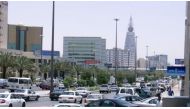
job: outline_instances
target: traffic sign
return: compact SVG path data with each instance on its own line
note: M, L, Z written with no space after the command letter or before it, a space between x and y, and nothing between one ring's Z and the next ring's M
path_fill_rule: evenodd
M173 75L180 76L184 76L185 74L185 66L167 66L167 74L170 75L175 76Z

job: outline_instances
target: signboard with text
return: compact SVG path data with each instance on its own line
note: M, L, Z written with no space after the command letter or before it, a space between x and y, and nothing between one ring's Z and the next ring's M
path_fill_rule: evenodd
M173 76L184 76L185 74L185 66L167 66L167 74Z
M175 64L178 65L184 65L184 59L175 59Z

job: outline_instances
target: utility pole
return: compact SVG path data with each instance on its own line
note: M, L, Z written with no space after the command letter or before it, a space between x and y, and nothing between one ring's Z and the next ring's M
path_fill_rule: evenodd
M55 1L53 1L53 6L52 19L52 38L51 51L51 82L50 95L53 91L54 86L53 88L53 83L54 69L53 65L54 59L54 15L55 5Z
M147 59L146 64L146 72L148 69L148 65L149 67L148 63L149 65L148 54L148 47L150 46L146 45L146 61Z
M115 47L116 47L115 50L115 84L117 84L116 76L118 64L117 66L118 63L118 61L117 54L118 54L117 51L117 22L120 20L117 18L113 19L116 21L116 34Z
M137 35L135 38L135 45L136 43L135 48L135 76L137 79L137 74L136 70L137 66Z

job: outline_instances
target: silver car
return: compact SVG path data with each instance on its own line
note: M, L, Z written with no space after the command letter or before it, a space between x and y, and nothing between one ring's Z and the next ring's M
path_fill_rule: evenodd
M85 100L84 103L86 105L91 102L94 101L99 100L104 98L103 95L104 94L89 94Z

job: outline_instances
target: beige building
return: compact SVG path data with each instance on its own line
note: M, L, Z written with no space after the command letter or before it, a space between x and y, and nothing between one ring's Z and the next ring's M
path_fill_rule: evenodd
M137 62L137 68L146 68L146 60L143 58L139 58Z
M0 1L0 48L5 48L6 50L7 46L7 33L8 19L8 2L6 1Z
M15 25L9 24L8 27L8 49L12 49L26 51L33 51L33 52L37 50L41 50L42 46L42 41L43 27L26 26L22 25Z

